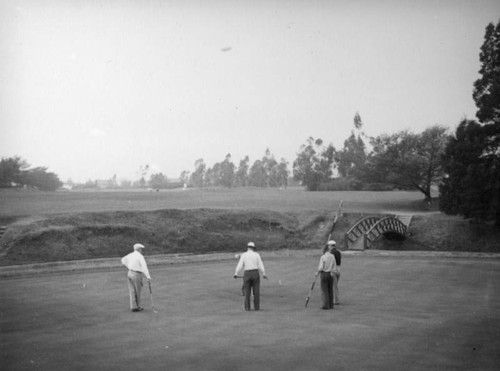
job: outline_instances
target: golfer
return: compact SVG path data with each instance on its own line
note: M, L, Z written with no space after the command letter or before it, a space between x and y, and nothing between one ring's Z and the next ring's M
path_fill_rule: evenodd
M121 259L121 263L128 268L127 278L130 300L130 307L133 312L138 312L144 309L140 306L141 292L143 284L143 275L146 276L147 280L151 282L151 277L149 273L147 265L142 252L145 246L137 242L133 247L134 251L125 256Z
M251 292L253 292L254 300L254 310L260 310L260 271L266 280L267 276L265 272L265 268L263 264L260 256L255 250L255 245L252 241L247 244L247 251L241 254L240 258L235 270L234 278L238 278L238 273L244 270L243 277L245 296L244 306L246 311L250 311L250 302Z
M340 279L341 254L339 250L337 250L335 241L331 240L330 249L331 247L331 254L333 254L334 255L336 264L334 269L333 282L333 297L334 303L335 305L339 304L339 294L338 283Z
M330 247L334 241L328 241L327 245L323 248L323 254L320 259L316 276L320 275L321 291L321 308L326 310L333 309L334 304L333 297L333 280L334 270L336 265L335 261L335 257L330 253Z

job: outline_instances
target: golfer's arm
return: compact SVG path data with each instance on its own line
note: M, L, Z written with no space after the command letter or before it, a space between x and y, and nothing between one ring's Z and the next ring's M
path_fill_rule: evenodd
M151 281L151 277L148 269L147 264L145 261L144 257L142 257L141 261L141 265L143 273L149 281L150 279Z
M267 276L265 270L265 268L262 261L260 257L259 258L258 263L258 267L261 272L263 276Z
M324 260L322 256L320 259L319 265L318 263L317 274L318 274L323 270L324 264Z
M240 259L236 267L234 275L236 276L242 271L243 267L243 261L241 257L240 258Z

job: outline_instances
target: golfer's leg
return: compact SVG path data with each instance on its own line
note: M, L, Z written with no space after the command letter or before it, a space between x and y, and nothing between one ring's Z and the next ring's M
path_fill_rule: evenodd
M328 290L326 277L325 273L321 273L320 287L321 289L321 308L324 309L328 309L328 303L327 290Z
M336 272L333 276L333 296L334 304L338 304L339 303L338 288L338 277Z
M140 307L141 296L142 286L143 288L143 283L142 274L136 274L137 276L137 306Z
M140 299L141 279L140 281L141 275L138 273L134 272L130 272L129 275L133 287L134 295L134 307L133 309L140 307Z
M333 293L333 278L330 273L328 276L327 282L328 296L328 308L333 309L334 304Z
M245 310L250 310L250 306L251 286L251 280L249 274L250 273L245 272L244 275L243 282L244 280L244 285L245 297L244 304Z
M338 285L340 280L340 276L341 274L339 271L337 274L336 272L337 284L337 292L336 303L338 304L340 300L339 297L339 290Z
M130 301L130 309L134 309L136 308L136 304L135 291L134 284L131 276L128 273L127 278L127 284L129 293Z
M254 302L254 308L255 310L259 310L260 308L260 277L258 271L257 273L257 277L255 277L253 286Z

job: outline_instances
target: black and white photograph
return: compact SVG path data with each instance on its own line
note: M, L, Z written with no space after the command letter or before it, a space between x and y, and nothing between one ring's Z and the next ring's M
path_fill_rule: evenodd
M198 371L331 370L500 370L500 1L490 0L0 0L0 369L4 370L194 370Z

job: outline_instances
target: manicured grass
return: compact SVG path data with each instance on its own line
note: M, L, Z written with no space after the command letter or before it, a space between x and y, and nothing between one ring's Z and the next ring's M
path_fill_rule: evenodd
M138 191L114 191L80 192L75 191L47 192L0 189L0 219L7 220L14 217L62 213L92 212L124 210L129 211L140 211L176 208L181 209L204 208L258 209L264 209L282 212L289 211L312 210L337 210L340 201L344 201L344 210L378 210L411 209L414 203L424 199L420 192L399 191L387 192L307 192L300 188L292 188L284 190L273 189L237 188L235 189L207 189L173 190L156 192Z
M315 288L308 309L304 308L305 299L312 282L319 257L289 258L268 258L262 253L270 280L262 280L261 312L245 312L240 294L241 280L232 278L236 261L151 267L155 304L158 314L152 312L147 290L143 291L142 303L146 310L140 313L129 312L124 270L115 270L7 279L0 288L1 365L6 370L285 370L497 370L500 361L500 260L478 259L400 258L396 256L374 257L344 254L340 284L341 304L332 311L319 310L319 285Z

